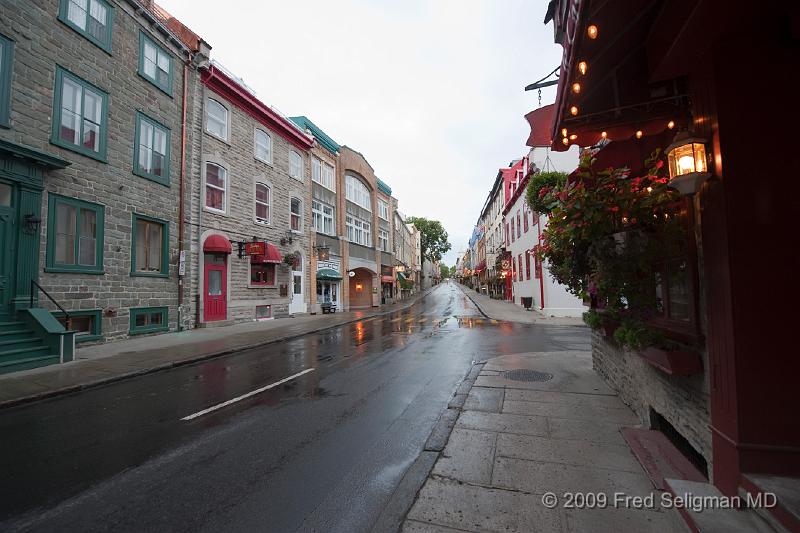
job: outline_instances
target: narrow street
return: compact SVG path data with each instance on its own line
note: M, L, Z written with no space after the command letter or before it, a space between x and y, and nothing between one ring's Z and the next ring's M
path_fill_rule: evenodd
M485 318L455 283L443 283L411 308L299 338L42 402L0 411L1 530L35 531L222 531L366 531L373 525L404 473L421 451L438 418L473 363L505 354L535 351L587 350L589 337L585 328L504 323Z

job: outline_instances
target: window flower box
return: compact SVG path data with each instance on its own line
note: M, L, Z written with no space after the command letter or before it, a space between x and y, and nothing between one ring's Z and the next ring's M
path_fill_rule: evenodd
M640 351L637 353L649 363L666 373L672 375L689 375L698 374L703 372L703 366L699 353L691 350L667 350L651 346Z

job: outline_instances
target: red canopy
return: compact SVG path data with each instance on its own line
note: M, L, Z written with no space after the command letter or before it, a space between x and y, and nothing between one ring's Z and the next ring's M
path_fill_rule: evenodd
M381 279L383 283L393 283L395 279L393 276L391 276L383 275Z
M251 263L278 263L282 262L282 257L277 247L270 243L265 243L266 247L266 253L262 255L255 255L251 256Z
M220 235L211 235L204 241L203 250L206 252L230 254L233 251L229 240Z

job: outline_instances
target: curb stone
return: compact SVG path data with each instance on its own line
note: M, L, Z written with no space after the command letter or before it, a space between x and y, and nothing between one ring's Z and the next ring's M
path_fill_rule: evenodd
M477 362L473 361L471 367L458 387L447 407L441 414L429 436L419 456L406 471L392 495L370 530L373 533L397 533L406 519L408 513L417 499L420 491L430 475L446 444L460 414L465 400L485 362ZM461 396L460 404L455 401Z

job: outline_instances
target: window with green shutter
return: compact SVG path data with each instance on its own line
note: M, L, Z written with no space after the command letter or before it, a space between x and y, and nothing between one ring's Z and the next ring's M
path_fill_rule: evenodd
M140 276L169 277L168 264L169 244L168 225L166 221L133 213L132 226L132 243L131 276Z
M173 64L173 56L159 45L142 31L140 31L139 64L139 74L169 95L172 96Z
M94 274L103 274L104 206L72 198L52 194L48 196L48 211L46 265L45 270L51 272L80 272Z
M106 0L61 0L60 5L58 19L102 49L110 53L112 49L112 33L114 9Z
M134 173L167 186L170 186L170 156L171 134L170 129L160 123L137 111L136 119L134 161Z
M13 50L14 42L0 34L0 126L5 127L10 127L10 111L11 89L13 57Z
M51 143L104 162L106 161L106 145L108 114L108 94L100 89L58 66L56 70Z

